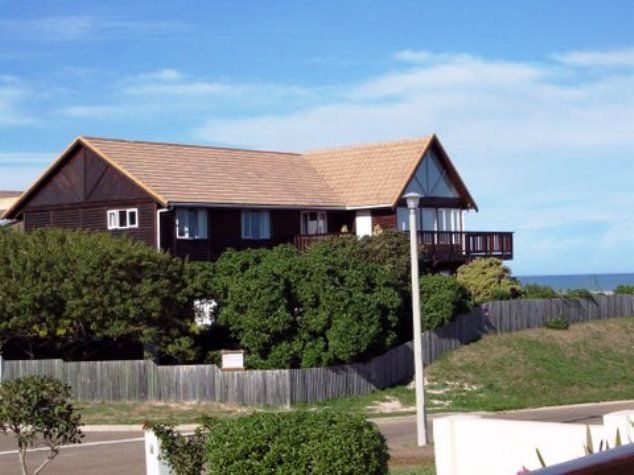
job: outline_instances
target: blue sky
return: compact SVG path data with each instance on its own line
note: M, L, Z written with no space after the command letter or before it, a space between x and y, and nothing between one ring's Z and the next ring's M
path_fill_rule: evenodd
M57 0L20 2L0 0L0 189L24 189L77 134L291 150L408 137L437 132L475 197L481 210L466 217L470 229L516 231L516 258L511 265L517 274L554 274L634 271L634 189L634 2L624 1L355 1L284 2L280 1L187 2L143 1L74 2Z

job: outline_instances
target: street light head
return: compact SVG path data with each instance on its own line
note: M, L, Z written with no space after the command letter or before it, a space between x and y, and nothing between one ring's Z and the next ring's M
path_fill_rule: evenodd
M407 203L407 207L410 209L414 209L418 208L420 201L423 196L420 194L415 192L411 192L404 195L403 194L403 198L405 198Z

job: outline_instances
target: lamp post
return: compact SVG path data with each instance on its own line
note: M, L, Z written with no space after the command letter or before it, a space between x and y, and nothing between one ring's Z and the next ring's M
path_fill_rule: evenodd
M418 446L425 446L427 443L427 433L424 394L423 358L422 349L422 333L420 301L419 269L418 262L417 219L416 215L422 195L414 192L404 194L409 212L410 247L411 267L412 307L413 313L414 350L415 368L415 382L416 404L417 430L417 438Z

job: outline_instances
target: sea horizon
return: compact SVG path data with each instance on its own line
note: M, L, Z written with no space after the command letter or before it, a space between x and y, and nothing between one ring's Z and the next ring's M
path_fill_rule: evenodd
M634 273L589 273L585 274L562 274L540 275L529 275L517 276L518 280L524 285L529 284L534 284L550 286L556 290L583 289L587 289L591 291L612 291L620 285L634 285Z

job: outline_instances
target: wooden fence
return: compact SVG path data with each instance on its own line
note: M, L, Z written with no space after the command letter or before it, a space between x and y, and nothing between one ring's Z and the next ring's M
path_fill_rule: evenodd
M187 365L159 366L148 360L69 362L58 360L4 360L0 366L2 381L32 374L53 376L71 385L77 400L109 401L213 401L284 407L301 402L311 403L337 397L365 395L377 389L385 388L410 379L413 374L413 344L409 341L367 362L322 368L282 370L251 370L239 372L224 372L214 365ZM504 333L542 326L554 318L562 316L575 323L618 317L634 317L634 296L597 296L590 299L558 299L497 301L481 305L469 313L460 316L442 329L423 333L423 356L425 365L434 361L442 354L479 339L486 334Z

